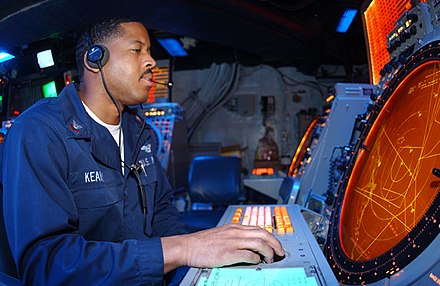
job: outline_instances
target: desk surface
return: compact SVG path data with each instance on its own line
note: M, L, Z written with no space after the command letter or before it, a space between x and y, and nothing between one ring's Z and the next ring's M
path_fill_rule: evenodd
M279 189L284 178L282 177L271 177L259 176L257 177L249 177L244 179L243 182L244 185L256 191L276 200L278 199L279 195Z

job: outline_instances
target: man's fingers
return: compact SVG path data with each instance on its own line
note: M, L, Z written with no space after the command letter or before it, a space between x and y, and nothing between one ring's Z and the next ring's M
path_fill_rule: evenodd
M257 264L261 262L261 256L257 253L254 252L250 250L239 250L241 251L237 251L235 254L236 257L233 258L233 261L237 261L243 263Z
M273 251L279 256L284 256L284 250L279 240L275 238L275 236L274 235L259 227L253 227L252 230L247 230L244 235L244 238L251 239L255 238L259 238L263 240L264 244L268 244Z
M246 248L251 251L255 253L257 253L261 255L266 263L273 263L274 251L264 240L256 238L258 239L247 240L247 243ZM260 256L260 260L259 263L261 261L261 257Z
M267 263L273 263L275 255L280 256L284 256L284 251L281 244L274 235L257 226L245 226L237 224L229 224L191 234L185 235L187 244L181 248L185 251L185 257L186 265L196 267L212 267L223 266L242 262L255 264L259 263L263 260Z

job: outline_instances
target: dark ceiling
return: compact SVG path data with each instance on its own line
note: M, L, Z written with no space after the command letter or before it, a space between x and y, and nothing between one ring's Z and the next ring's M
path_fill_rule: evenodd
M189 49L190 57L175 59L175 69L185 69L202 68L208 66L213 62L238 61L244 65L252 65L265 63L275 66L293 65L307 74L315 74L320 65L344 65L349 78L353 65L367 64L366 51L360 12L346 34L339 34L334 31L345 7L360 9L361 1L337 0L128 0L121 1L64 0L0 0L0 48L7 49L16 53L23 53L24 48L29 48L47 41L49 37L51 42L62 47L66 51L72 51L78 33L96 19L112 16L130 16L142 20L154 36L165 32L196 39L196 46ZM153 36L153 56L160 59L168 56L155 41Z

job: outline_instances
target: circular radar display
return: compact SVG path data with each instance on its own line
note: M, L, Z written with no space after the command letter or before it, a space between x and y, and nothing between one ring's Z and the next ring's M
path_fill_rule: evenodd
M440 178L435 175L440 170L440 50L438 41L415 53L407 64L402 68L376 103L368 118L345 175L340 185L332 216L327 246L327 256L339 280L345 284L360 284L371 283L390 276L399 271L422 252L439 233L439 192Z

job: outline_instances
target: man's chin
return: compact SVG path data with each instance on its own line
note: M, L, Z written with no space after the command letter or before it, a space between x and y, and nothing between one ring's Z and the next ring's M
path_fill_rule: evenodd
M137 105L147 103L148 99L148 95L140 97L137 98L132 100L129 105Z

